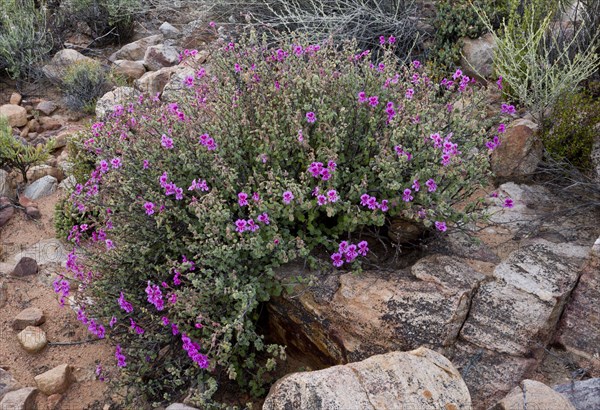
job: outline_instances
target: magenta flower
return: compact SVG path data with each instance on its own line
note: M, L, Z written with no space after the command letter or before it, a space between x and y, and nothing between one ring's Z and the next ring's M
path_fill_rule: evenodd
M241 67L240 65L236 63L234 66L235 73L236 71L237 73L241 72Z
M368 201L368 207L369 209L374 210L378 208L379 206L378 201L377 203L376 197L372 196L371 196Z
M405 97L405 98L411 100L414 94L414 89L410 88L406 90Z
M514 106L513 105L503 104L501 106L501 113L508 114L515 114L516 111Z
M428 192L435 192L437 188L437 185L433 179L429 179L425 184L428 188Z
M120 296L118 299L118 303L121 308L126 312L129 313L133 312L133 307L125 298L123 292L120 292Z
M330 179L331 178L331 174L327 168L323 168L320 172L321 179L324 181L326 181Z
M314 112L307 112L306 114L306 118L309 123L314 123L316 120L316 116Z
M143 168L144 170L149 168L149 164L150 164L148 160L143 160Z
M396 38L392 35L391 35L388 40L389 44L394 44L396 42Z
M270 224L270 220L268 215L265 211L265 213L263 213L257 217L258 221L265 224L265 225L269 225Z
M167 149L172 149L173 147L173 140L165 135L164 133L161 138L161 146Z
M106 173L109 169L109 167L107 161L103 160L101 161L100 162L100 172L102 173Z
M502 84L503 78L504 77L500 76L499 77L496 83L499 90L502 90L503 88Z
M194 77L192 76L188 76L184 78L183 84L187 87L193 87L194 85Z
M179 330L177 325L173 323L171 326L172 334L175 335L179 334Z
M146 202L144 205L145 210L147 215L151 215L154 214L155 211L154 210L155 205L151 202Z
M379 103L378 96L373 96L369 97L369 105L373 106L371 107L376 107Z
M235 223L236 227L236 231L241 233L247 230L247 224L246 220L241 219L237 219Z
M459 69L457 69L455 73L453 75L453 80L457 80L458 78L462 77L463 74L461 70Z
M510 198L506 198L504 201L503 207L508 208L513 208L514 204L513 200Z
M415 59L412 63L413 67L416 69L420 68L421 64L420 61L416 60Z
M156 309L160 311L164 309L164 305L163 296L159 286L158 285L154 285L148 280L148 284L145 290L147 297L148 302L154 305Z
M358 243L358 254L363 255L361 256L366 256L369 250L367 241L362 241Z
M419 192L420 188L420 184L417 178L413 182L412 188L415 192Z
M164 326L167 326L170 322L168 318L164 316L162 318L161 316L161 321Z
M249 204L247 200L248 196L249 195L244 192L240 192L239 194L238 192L238 203L240 207L246 206Z
M295 198L292 192L290 191L285 191L282 196L284 204L290 204L291 201Z
M498 197L498 193L495 191L494 191L490 193L490 197L494 198Z
M107 250L111 250L115 248L113 241L109 239L106 239L105 242L106 248Z
M255 223L253 219L249 219L247 222L247 230L254 232L259 229L259 226Z
M260 200L260 196L258 192L254 192L252 196L253 201L255 202L259 202Z
M380 206L380 210L383 212L387 212L389 208L388 207L388 200L382 200Z
M338 247L338 252L343 255L344 254L345 254L347 250L349 245L350 245L348 241L341 241Z
M380 45L384 45L386 42L385 36L380 36L379 39Z
M447 229L446 224L445 222L435 221L435 226L438 231L445 232Z
M331 258L333 262L333 266L337 267L341 267L342 266L344 262L342 256L343 255L339 253L335 253L331 255Z
M366 93L363 91L362 91L358 93L358 99L359 103L363 103L367 101Z
M403 201L408 202L412 201L415 198L411 195L412 191L408 188L404 190L403 195Z
M327 197L329 202L334 203L338 201L339 200L339 196L336 190L329 190L327 193Z
M369 205L370 195L366 194L362 194L360 198L361 200L360 205L364 206L368 206Z
M114 316L112 316L110 321L109 322L109 327L112 328L113 328L117 321L117 318Z
M114 157L111 161L112 168L117 169L121 167L122 166L121 159L117 157L115 159Z
M117 361L117 366L120 367L124 367L127 365L126 362L126 358L122 353L122 351L120 345L117 345L116 348L115 353L115 357Z
M499 133L503 133L506 131L506 127L505 124L500 124L498 127L498 131Z

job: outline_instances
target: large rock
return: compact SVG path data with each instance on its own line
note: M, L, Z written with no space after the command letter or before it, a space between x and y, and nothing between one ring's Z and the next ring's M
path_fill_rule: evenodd
M0 401L8 393L12 391L20 389L21 385L15 380L9 372L4 370L5 369L0 368Z
M558 392L563 396L569 400L576 410L581 410L600 409L600 377L581 381L575 381L571 383L554 386L554 390Z
M54 177L50 175L47 175L35 181L29 185L25 188L24 195L30 199L35 201L36 200L44 197L50 195L55 192L58 186L58 180Z
M539 409L566 410L575 410L575 407L565 398L544 384L533 380L523 380L519 385L509 392L507 396L495 405L491 410L507 410L528 409L535 410Z
M116 60L113 64L113 69L115 74L119 75L130 81L136 80L144 75L146 71L144 64L140 61Z
M36 307L31 307L23 310L13 319L12 324L12 328L15 330L22 330L29 326L38 326L45 323L46 319L44 314L42 310Z
M38 265L35 259L28 257L21 257L15 266L10 275L17 277L22 277L34 275L38 273Z
M182 403L174 403L170 405L164 410L198 410L197 408L188 406Z
M186 66L177 66L177 68L170 77L164 87L162 91L161 99L163 102L178 101L182 93L186 92L189 88L183 84L186 77L190 76L194 77L195 71L192 67Z
M6 117L9 125L12 127L21 127L26 125L28 121L27 118L27 112L25 108L18 105L6 104L1 106L0 107L0 117Z
M144 64L148 70L155 71L162 68L176 65L179 61L179 53L175 47L164 44L159 44L148 47L144 56Z
M28 326L17 335L17 338L23 349L29 353L36 353L42 350L48 343L47 339L46 334L41 328L32 326Z
M564 244L557 245L544 240L535 240L510 254L509 258L496 267L493 274L497 280L483 284L478 289L473 299L469 315L461 331L461 338L478 346L498 352L521 356L528 355L546 346L550 339L569 295L577 282L580 269L586 254L586 248L574 245Z
M511 123L502 137L500 146L495 149L492 155L491 160L492 169L496 176L502 178L521 178L531 174L535 171L542 158L543 152L543 146L537 134L538 126L530 120L524 119L518 119Z
M159 70L145 73L142 77L135 81L135 88L147 94L154 95L158 93L162 93L165 87L172 75L178 71L178 66L172 67L166 67Z
M35 109L40 112L47 116L51 115L59 107L53 101L49 101L45 100L46 101L42 101L37 104Z
M496 47L494 36L490 33L476 39L462 38L463 46L460 64L465 74L472 78L475 77L481 80L489 79L493 72L493 63L494 51Z
M299 289L298 295L286 294L271 301L269 307L272 330L282 342L309 355L314 354L313 360L333 364L361 360L374 354L398 350L410 350L422 345L433 348L446 348L454 342L467 315L472 295L484 276L460 261L444 256L431 256L416 263L410 271L400 271L391 273L365 272L359 276L349 273L329 277L312 289ZM294 275L293 268L281 275Z
M64 172L59 168L48 165L38 165L29 169L27 173L27 177L29 182L33 182L46 176L51 176L55 178L59 182L64 179Z
M42 374L35 376L34 379L40 391L49 396L53 394L64 393L69 387L73 379L72 374L72 367L66 364L62 364Z
M52 81L62 80L68 69L70 67L75 63L82 62L88 62L92 63L94 60L85 56L77 51L72 49L64 49L59 51L54 55L49 64L44 66L42 70L47 77Z
M312 372L294 373L285 377L272 386L263 406L263 410L304 409L308 410L327 409L336 410L359 409L390 409L401 403L404 408L423 409L427 408L452 410L471 409L471 401L468 390L460 375L449 360L434 351L424 348L420 348L409 352L396 352L371 357L363 361Z
M176 28L169 23L165 22L159 27L159 31L163 34L165 38L170 39L175 38L180 35L181 31Z
M38 266L43 267L50 264L57 264L65 267L68 254L69 253L61 241L54 238L48 238L40 241L13 256L13 260L15 263L21 258L27 257L35 260Z
M138 91L130 87L119 87L105 94L97 101L95 110L96 116L99 120L103 118L114 111L115 106L119 105L124 106L129 102L133 102L133 99L139 95Z
M552 212L552 202L548 198L552 198L552 194L549 190L542 186L534 185L517 184L513 182L508 182L499 186L498 191L500 196L496 198L490 198L491 205L488 209L491 222L502 225L516 232L521 228L531 226L534 221L539 219L544 212ZM504 196L511 198L514 203L513 208L503 208Z
M137 40L124 46L110 57L110 61L123 60L127 60L134 61L143 60L148 47L159 43L163 40L163 36L159 34L160 35L154 35Z
M36 399L38 392L37 388L31 387L27 387L18 390L12 391L6 394L0 402L0 409L5 410L37 410Z

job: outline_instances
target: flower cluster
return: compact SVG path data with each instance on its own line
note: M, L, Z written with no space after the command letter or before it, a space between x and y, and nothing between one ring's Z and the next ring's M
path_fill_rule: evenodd
M332 173L336 170L337 164L333 160L329 160L326 168L322 162L312 162L308 168L308 170L314 178L319 178L324 181L330 180Z
M357 245L351 244L347 241L341 241L338 247L338 252L332 253L331 258L334 267L341 267L345 263L351 263L359 256L366 256L369 250L367 241L360 241Z
M376 197L368 195L366 193L360 196L360 205L367 208L372 210L379 209L384 212L388 211L389 207L388 206L389 200L382 200L381 203L378 202Z

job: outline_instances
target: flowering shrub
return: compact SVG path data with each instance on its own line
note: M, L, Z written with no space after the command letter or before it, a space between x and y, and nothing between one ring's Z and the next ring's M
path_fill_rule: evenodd
M371 64L368 50L357 54L354 44L307 44L298 38L289 38L273 48L253 35L215 50L209 67L195 67L195 75L184 79L186 90L177 102L163 104L157 96L145 96L117 109L107 121L94 124L84 145L98 160L88 180L76 186L71 198L74 207L92 217L87 223L73 226L68 237L76 245L69 257L68 272L54 284L62 300L73 295L80 304L80 318L99 337L109 334L118 342L114 363L153 400L170 400L170 393L194 385L196 402L206 406L220 378L227 377L257 393L283 350L279 346L265 344L255 328L259 304L282 289L274 279L274 268L300 257L324 269L352 266L369 255L369 241L349 235L364 226L384 226L389 216L401 216L442 232L478 219L477 203L465 200L487 179L489 151L501 142L492 119L486 119L482 96L472 86L472 81L458 72L441 83L433 83L416 60L408 67L399 66L393 56L394 45L384 38L385 56L378 65ZM185 52L182 63L193 65L194 52ZM329 258L319 260L315 255L328 252Z

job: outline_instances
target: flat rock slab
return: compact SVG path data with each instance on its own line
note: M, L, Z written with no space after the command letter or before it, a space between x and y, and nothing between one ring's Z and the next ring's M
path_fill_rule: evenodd
M34 201L47 196L55 192L58 186L58 181L54 176L47 175L35 181L26 187L24 193L25 196Z
M38 327L28 326L17 335L17 338L23 349L29 353L36 353L42 350L48 343L47 339L46 334L43 330Z
M69 251L68 252L63 244L60 240L53 238L48 238L40 241L13 256L13 260L15 263L20 259L26 257L34 259L40 267L41 266L52 264L59 264L65 267Z
M36 397L38 393L37 389L33 387L27 387L7 393L4 397L0 402L0 409L13 410L36 410Z
M462 409L471 409L471 401L467 387L458 372L449 360L434 351L424 348L420 348L409 352L395 352L371 357L363 361L312 372L296 373L286 376L273 385L264 403L263 410L305 409L310 410L324 409L333 410L364 409L391 409L394 403L401 404L407 408L419 409L423 408L455 410Z
M8 393L12 391L20 389L22 387L12 376L9 372L1 368L0 369L0 401Z
M600 378L594 378L556 386L553 389L569 400L576 410L583 410L600 409Z
M22 277L34 275L38 273L38 265L35 259L24 256L26 257L21 257L15 266L11 274L13 276L18 277Z
M72 374L73 369L70 365L62 364L46 372L36 376L34 379L40 391L49 396L54 394L63 393L68 389L73 379Z
M504 410L527 409L535 410L539 409L566 410L575 410L575 408L567 399L544 384L533 380L523 380L521 383L508 393L508 395L495 405L491 410Z
M44 314L42 310L33 306L22 311L13 319L12 326L13 330L22 330L29 326L38 326L45 323L46 319Z

